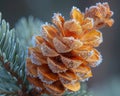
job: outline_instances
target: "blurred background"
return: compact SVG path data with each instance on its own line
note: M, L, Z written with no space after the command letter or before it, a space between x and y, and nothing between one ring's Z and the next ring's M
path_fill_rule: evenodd
M100 51L103 57L103 61L100 66L96 67L98 68L93 69L93 78L90 78L88 82L88 86L89 90L94 91L92 92L96 95L93 96L120 96L120 53L120 29L120 0L0 0L0 10L2 13L2 17L7 21L10 23L11 27L15 26L16 22L22 17L26 17L26 18L30 15L35 16L33 17L38 18L44 22L51 22L51 18L55 12L59 12L67 19L69 18L69 14L71 10L72 6L76 6L76 7L80 8L81 11L84 12L85 8L95 4L98 2L108 2L110 6L112 11L114 12L114 16L113 17L115 21L115 24L110 28L104 28L101 30L103 34L104 40L104 41L100 46L98 50Z

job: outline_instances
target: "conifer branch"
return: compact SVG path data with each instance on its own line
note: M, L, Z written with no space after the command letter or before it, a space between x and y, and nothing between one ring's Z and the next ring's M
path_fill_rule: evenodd
M8 94L12 94L14 93L19 94L17 93L22 92L19 90L22 90L23 94L27 89L26 88L26 82L27 84L25 73L25 53L23 49L21 43L20 45L19 41L15 35L15 30L13 29L10 30L9 27L9 23L8 23L3 19L2 21L1 16L0 14L0 93L1 91L0 95L5 94L5 96Z
M16 95L18 93L16 92L12 92L0 91L0 94L12 95Z
M4 60L2 56L0 57L0 60L2 63L6 71L8 71L12 75L12 77L15 77L17 79L17 82L16 83L18 86L21 85L21 89L24 94L26 91L27 89L24 83L23 83L23 81L21 78L16 72L14 72L13 70L11 70L11 68L10 68L10 62L6 62L6 63L4 63ZM1 92L1 93L13 94L14 93L15 94L15 93L18 93L18 92ZM21 92L19 91L19 92Z
M28 19L24 18L25 17L22 18L16 23L15 28L17 33L16 36L18 38L25 49L26 51L27 47L35 45L33 44L34 42L33 43L34 36L41 34L40 32L41 28L41 25L44 23L38 19L33 17L34 16L29 16Z

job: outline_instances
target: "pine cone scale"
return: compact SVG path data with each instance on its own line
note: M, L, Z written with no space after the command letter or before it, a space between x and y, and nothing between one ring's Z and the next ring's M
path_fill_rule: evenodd
M67 70L64 74L64 72L59 74L59 77L62 83L65 84L71 83L71 84L76 81L78 80L78 79L74 72L73 72L69 70Z
M62 85L60 81L57 81L52 84L45 84L44 82L44 86L45 86L47 91L48 91L52 94L56 96L59 96L60 94L60 96L64 93L65 89L63 85Z
M39 48L37 47L35 48L29 48L28 51L29 49L29 54L30 58L33 58L31 59L32 63L33 63L37 65L40 65L48 63L46 61L46 57L43 57L41 54L41 52Z
M67 68L77 68L81 63L82 65L82 61L78 60L73 60L69 58L62 56L61 57L62 62L66 65Z
M64 87L66 87L68 90L73 91L78 91L80 88L80 82L78 81L76 82L75 82L71 84L72 83L64 84L63 83Z
M51 84L56 81L58 80L58 75L54 73L52 73L52 72L49 68L47 64L43 64L45 65L42 65L37 68L38 76L41 80L43 82L48 83L46 84Z
M41 51L43 55L43 56L54 57L59 55L56 51L51 48L44 43L42 43L41 46Z
M47 60L49 68L50 68L53 73L56 73L65 72L67 69L63 63L61 62L57 62L54 60L50 58L47 59Z
M27 58L27 62L26 66L28 71L27 70L27 74L28 74L34 77L37 77L37 70L36 72L37 68L37 65L36 65L32 63L30 58ZM32 70L31 71L31 69L32 69Z
M43 82L38 78L27 77L27 78L29 81L31 83L35 86L40 88L41 90L44 89Z
M60 40L55 37L53 40L53 42L54 46L58 53L66 53L71 51L71 49L60 41ZM62 49L62 50L61 51L61 49Z

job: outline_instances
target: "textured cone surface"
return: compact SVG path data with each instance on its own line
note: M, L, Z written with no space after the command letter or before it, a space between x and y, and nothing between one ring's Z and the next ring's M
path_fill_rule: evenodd
M88 9L86 9L85 16L85 17L89 17L94 18L95 22L94 25L95 23L96 28L103 27L104 25L111 26L113 25L114 21L114 20L110 18L113 14L113 12L111 11L109 6L107 2L102 4L101 3L97 3L96 6L92 7L91 7Z
M73 8L70 14L71 18L71 19L66 21L59 13L55 14L54 15L52 20L54 24L55 25L47 24L43 25L42 28L42 36L36 36L35 39L36 43L35 47L29 48L28 51L28 57L26 61L26 65L28 81L32 84L34 89L38 91L39 91L40 95L45 93L50 94L53 96L61 96L67 90L74 92L74 91L78 91L80 88L80 82L92 77L91 67L95 67L100 64L101 60L101 56L99 52L94 48L97 47L102 43L102 34L98 29L98 21L101 22L101 18L107 18L107 21L103 22L105 24L111 25L106 22L112 19L111 18L111 12L108 5L103 3L104 4L98 4L96 7L99 8L99 12L100 11L102 7L103 9L108 10L104 12L105 17L100 17L102 13L98 13L92 14L92 10L96 10L95 7L86 10L85 14L80 12L78 8L74 7ZM99 18L93 18L97 16L99 16ZM106 15L109 14L108 18Z

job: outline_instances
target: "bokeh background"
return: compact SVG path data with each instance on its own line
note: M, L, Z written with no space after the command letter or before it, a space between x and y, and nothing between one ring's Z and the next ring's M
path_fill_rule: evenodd
M81 11L84 12L85 8L96 4L94 3L101 2L108 2L111 8L114 12L114 16L113 17L115 21L115 24L110 28L105 28L101 30L103 34L104 40L104 41L98 49L101 53L103 57L103 61L100 66L96 67L98 68L93 69L93 78L90 78L88 82L88 87L95 95L93 96L120 96L120 0L0 0L0 11L1 11L3 15L1 16L4 18L10 23L11 27L14 27L16 23L22 17L26 17L26 18L30 15L35 16L33 17L38 18L44 22L51 22L51 18L55 12L60 12L67 20L69 17L69 13L71 10L72 6L76 6L76 7L80 8Z

